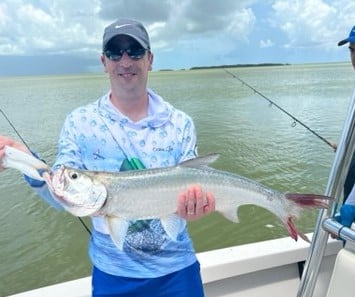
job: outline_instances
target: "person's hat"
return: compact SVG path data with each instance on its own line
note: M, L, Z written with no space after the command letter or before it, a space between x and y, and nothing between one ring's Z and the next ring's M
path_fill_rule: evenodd
M145 49L150 49L150 43L148 34L145 28L141 23L134 20L128 19L118 19L113 23L107 26L104 31L103 38L103 50L105 50L108 43L112 38L118 35L125 35L129 36L133 38Z
M349 42L351 43L355 43L355 25L350 32L348 38L345 39L338 42L338 46L341 46Z

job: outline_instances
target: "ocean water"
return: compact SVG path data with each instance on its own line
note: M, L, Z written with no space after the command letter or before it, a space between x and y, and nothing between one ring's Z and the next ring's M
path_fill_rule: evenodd
M327 144L252 90L222 69L151 72L149 86L174 105L190 114L196 123L200 155L211 152L219 153L220 157L212 166L216 168L229 171L255 180L279 191L324 193L335 153ZM88 234L76 218L66 213L53 210L34 194L24 181L19 173L12 169L0 173L0 206L2 213L0 217L0 297L11 294L89 275L91 268L87 254ZM354 75L348 63L333 64L316 64L239 68L227 69L327 140L338 143L354 86ZM77 106L93 101L108 91L108 80L104 74L84 74L67 76L0 77L0 108L32 149L40 153L50 165L55 159L57 138L66 114ZM271 213L252 205L239 207L240 224L233 224L216 213L188 225L197 252L269 239L288 236L283 226ZM296 223L303 232L312 232L318 211L306 211ZM0 133L19 138L4 116L0 115ZM89 219L84 219L89 226Z

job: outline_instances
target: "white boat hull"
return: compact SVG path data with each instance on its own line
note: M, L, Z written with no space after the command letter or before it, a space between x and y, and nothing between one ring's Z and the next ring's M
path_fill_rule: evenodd
M285 297L296 297L300 281L300 269L308 254L309 244L303 241L294 242L290 237L266 241L199 253L198 258L201 264L202 274L206 297L258 297L262 296ZM91 277L81 279L58 284L14 295L10 297L54 297L58 296L75 297L91 297ZM326 297L337 253L342 249L342 242L330 239L328 243L314 292L313 297ZM355 273L355 263L352 271ZM347 296L342 293L342 297Z

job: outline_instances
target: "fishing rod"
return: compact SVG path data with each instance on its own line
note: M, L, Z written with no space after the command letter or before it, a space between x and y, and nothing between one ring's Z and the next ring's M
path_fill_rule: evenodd
M17 135L21 140L28 150L32 152L32 151L27 143L24 139L19 132L12 123L9 118L4 111L0 108L0 112L4 117L8 123ZM80 217L77 217L82 225L85 229L90 235L91 237L91 232L90 230L85 223Z
M266 100L272 105L276 106L276 107L294 120L292 127L293 127L298 123L300 124L309 131L323 141L328 145L329 145L335 152L337 148L337 144L332 143L320 135L309 127L294 116L288 112L269 98L244 81L238 77L233 73L224 68L224 71L230 75L234 78L240 81L241 83L249 88Z

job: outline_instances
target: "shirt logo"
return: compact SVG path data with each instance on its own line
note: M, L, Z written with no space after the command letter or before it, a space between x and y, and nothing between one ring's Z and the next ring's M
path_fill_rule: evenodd
M173 147L169 145L168 147L164 148L154 147L153 150L155 152L163 151L165 152L169 152L173 151Z
M118 29L124 27L130 26L130 24L125 24L121 25L117 25L116 24L115 29Z

